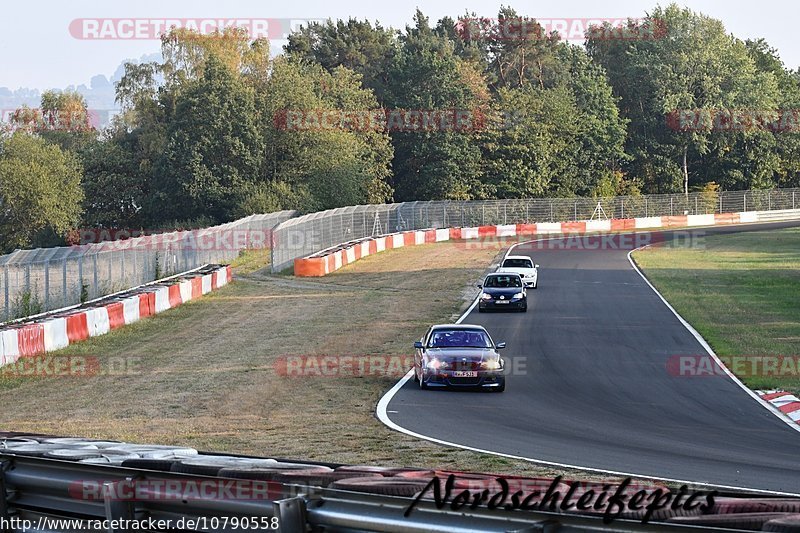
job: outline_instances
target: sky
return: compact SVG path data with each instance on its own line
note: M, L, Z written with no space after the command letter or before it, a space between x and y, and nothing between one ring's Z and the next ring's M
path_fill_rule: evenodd
M555 2L472 0L376 0L368 1L346 0L297 0L280 2L244 0L145 0L114 2L95 0L72 0L68 2L47 0L38 3L6 2L3 20L15 22L4 24L0 37L0 87L44 89L89 83L91 77L100 74L110 77L123 61L159 51L159 42L155 39L114 39L76 38L94 35L91 24L98 19L144 19L148 21L172 18L196 19L228 18L300 20L354 17L380 21L383 25L401 28L410 23L417 6L434 22L445 15L455 17L469 11L485 17L495 17L502 2L512 7L520 14L540 19L639 18L658 4L628 0L559 0ZM729 32L742 39L763 37L777 50L788 67L800 68L800 41L797 28L800 2L771 0L752 1L734 0L684 0L676 3L722 20ZM114 32L127 29L117 23L113 26ZM77 19L93 21L72 23ZM279 46L286 41L272 41Z

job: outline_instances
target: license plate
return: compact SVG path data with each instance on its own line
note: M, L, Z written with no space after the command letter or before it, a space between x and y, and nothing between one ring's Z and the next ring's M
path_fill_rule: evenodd
M496 300L495 303L498 304L507 304L511 302L508 300Z
M454 371L453 373L453 377L477 377L478 374L477 371Z

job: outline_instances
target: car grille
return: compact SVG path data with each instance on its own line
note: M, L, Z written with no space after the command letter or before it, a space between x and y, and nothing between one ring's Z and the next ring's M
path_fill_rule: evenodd
M481 378L479 377L450 377L449 382L454 385L476 385L480 382Z
M467 371L480 370L481 362L464 362L456 361L449 364L448 370L453 371Z

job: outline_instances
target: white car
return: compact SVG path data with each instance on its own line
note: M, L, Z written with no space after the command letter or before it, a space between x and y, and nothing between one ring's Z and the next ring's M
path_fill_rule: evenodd
M516 256L510 255L505 257L500 267L496 272L517 273L522 277L525 287L536 289L538 286L538 264L534 264L532 258L525 256Z

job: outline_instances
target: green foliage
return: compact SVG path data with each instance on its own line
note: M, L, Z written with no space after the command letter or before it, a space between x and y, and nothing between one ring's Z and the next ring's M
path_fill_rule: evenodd
M37 234L48 229L61 236L77 224L81 210L80 205L84 195L80 185L81 167L77 157L38 137L19 132L0 142L0 204L4 208L0 212L0 250L8 251L13 249L32 245Z
M207 35L176 28L161 37L162 62L127 64L116 91L123 112L103 134L73 126L88 118L85 100L75 92L44 92L40 109L21 108L13 117L19 131L0 145L0 249L56 243L79 222L90 227L160 228L211 225L259 212L293 208L306 212L356 204L414 200L637 195L704 190L710 207L720 190L800 186L800 132L765 128L719 129L708 119L681 130L669 118L682 109L710 118L720 110L747 109L772 113L800 108L800 73L787 70L774 49L763 39L743 41L727 33L722 22L671 3L627 24L629 33L643 38L614 38L615 32L587 32L586 47L575 46L510 7L502 7L494 20L468 13L431 23L419 9L403 31L355 19L310 24L291 34L283 54L272 59L266 39L251 41L244 31L233 28ZM458 112L470 116L472 127L424 130L346 126L291 128L280 120L290 112L342 115L387 111ZM60 117L64 122L47 122L43 117Z
M160 216L164 203L171 206L171 215L175 218L190 218L204 214L221 221L231 219L244 185L255 181L260 169L260 155L264 153L264 143L256 124L253 91L231 73L226 65L214 55L209 55L201 77L188 83L176 100L176 113L167 130L167 143L165 153L153 182L154 192L150 206L152 217Z
M710 113L727 109L773 110L780 99L776 75L785 72L779 61L760 45L749 45L727 33L721 22L673 4L665 8L658 7L641 22L642 26L665 28L666 34L659 38L632 40L587 39L587 48L593 60L606 68L615 93L620 99L620 112L629 122L626 149L633 159L625 168L633 176L643 181L646 192L668 192L687 191L691 186L717 180L725 187L739 188L756 187L772 182L780 163L773 146L775 140L770 132L748 129L724 131L714 127L712 122L700 122L684 130L669 124L668 115L683 110L705 110Z
M40 314L45 311L43 305L38 296L38 292L34 286L33 290L27 289L18 294L14 299L12 303L12 320Z

